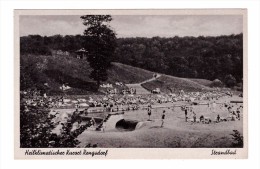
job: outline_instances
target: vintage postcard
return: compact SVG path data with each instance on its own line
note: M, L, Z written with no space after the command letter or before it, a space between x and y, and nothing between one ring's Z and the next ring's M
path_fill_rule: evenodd
M15 96L15 129L14 133L15 159L245 159L248 155L248 147L247 66L247 9L172 9L158 10L154 9L132 10L14 10Z

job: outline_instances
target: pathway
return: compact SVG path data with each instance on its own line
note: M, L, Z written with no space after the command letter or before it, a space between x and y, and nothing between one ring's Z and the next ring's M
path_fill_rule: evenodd
M158 78L162 76L159 74L157 74L157 76L150 79L144 81L140 83L131 84L127 84L125 85L129 88L134 88L132 89L136 90L136 94L148 94L152 93L141 86L141 85L148 82L158 79Z

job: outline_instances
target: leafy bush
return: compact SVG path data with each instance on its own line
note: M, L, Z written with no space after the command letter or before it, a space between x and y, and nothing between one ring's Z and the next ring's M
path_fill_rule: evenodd
M232 146L235 147L242 148L243 146L243 136L238 132L240 131L235 130L234 129L232 134L230 134L234 137L232 137L233 141Z
M218 79L215 79L210 85L210 87L223 87L224 86L222 82Z
M236 85L236 81L235 77L234 77L230 74L226 76L225 77L225 83L227 86L228 87L234 87Z
M56 123L52 120L57 116L49 114L50 110L50 106L48 100L40 96L40 92L36 91L31 91L27 90L29 91L24 91L20 93L21 98L20 105L20 148L36 148L59 147L68 147L72 148L77 146L80 142L77 140L77 136L81 134L89 125L89 124L83 126L71 132L73 122L70 117L64 124L61 130L61 134L58 135L54 133L52 133L53 129L57 126L59 122ZM29 100L33 100L33 104L28 104L27 101Z

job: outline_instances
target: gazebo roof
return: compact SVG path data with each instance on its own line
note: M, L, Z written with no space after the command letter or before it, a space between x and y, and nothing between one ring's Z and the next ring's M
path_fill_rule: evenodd
M80 49L75 52L88 52L83 48Z

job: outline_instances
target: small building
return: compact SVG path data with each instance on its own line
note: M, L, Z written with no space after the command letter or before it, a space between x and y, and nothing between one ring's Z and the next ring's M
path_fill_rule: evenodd
M87 57L87 51L83 48L80 49L76 51L75 50L76 56L76 58L81 59L83 59Z

